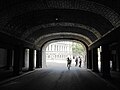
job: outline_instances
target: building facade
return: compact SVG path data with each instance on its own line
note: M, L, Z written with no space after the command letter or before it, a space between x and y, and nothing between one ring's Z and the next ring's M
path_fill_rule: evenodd
M72 42L62 41L58 42L57 42L49 44L46 49L46 60L53 60L51 61L58 60L63 60L61 61L66 60L67 57L71 57L71 59L73 55L72 50Z

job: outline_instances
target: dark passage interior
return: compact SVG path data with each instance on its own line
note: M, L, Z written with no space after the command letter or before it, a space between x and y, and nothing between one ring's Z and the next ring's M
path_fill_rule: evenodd
M9 90L7 89L16 90L23 90L27 89L34 90L77 90L77 89L82 90L92 89L95 90L104 89L111 90L120 89L119 83L120 83L120 30L120 1L118 0L71 0L0 0L0 90ZM72 64L67 63L72 59ZM75 60L78 59L78 62ZM74 43L80 43L78 44Z

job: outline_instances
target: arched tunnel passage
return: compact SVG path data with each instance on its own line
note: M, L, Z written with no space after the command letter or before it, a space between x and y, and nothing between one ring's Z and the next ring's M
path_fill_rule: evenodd
M48 42L43 46L42 51L42 67L44 68L59 69L67 69L67 59L68 57L72 60L71 65L71 69L79 68L80 63L79 62L81 57L82 62L81 63L81 68L87 68L87 49L85 45L81 42L76 40L53 40Z

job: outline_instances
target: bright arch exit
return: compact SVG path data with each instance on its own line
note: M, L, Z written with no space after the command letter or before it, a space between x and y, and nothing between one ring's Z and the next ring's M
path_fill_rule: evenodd
M42 52L43 50L43 56L42 54L43 59L43 63L46 68L53 68L66 69L67 67L67 60L68 56L72 61L71 66L71 68L78 68L79 66L79 60L78 63L77 67L76 65L76 59L80 57L82 61L81 66L81 68L86 68L87 63L86 56L86 48L84 44L80 42L71 40L69 41L65 40L67 41L63 40L56 40L58 41L53 41L46 44L43 49Z

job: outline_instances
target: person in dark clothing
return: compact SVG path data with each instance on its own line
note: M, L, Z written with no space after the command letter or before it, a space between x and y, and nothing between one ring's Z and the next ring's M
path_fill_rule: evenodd
M78 58L76 56L75 62L76 62L75 66L79 65L78 64Z
M79 67L81 67L82 60L80 56L79 57Z
M67 60L67 66L70 71L70 69L72 60L68 57Z

